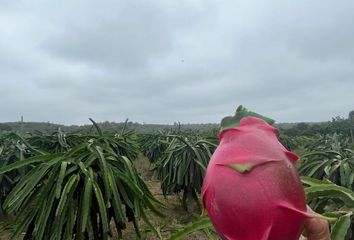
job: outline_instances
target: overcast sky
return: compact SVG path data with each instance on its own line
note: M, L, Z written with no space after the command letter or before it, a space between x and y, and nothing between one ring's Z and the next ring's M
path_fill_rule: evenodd
M23 114L25 121L45 121L68 124L89 124L89 116L98 121L123 121L127 118L134 122L157 123L196 123L219 122L222 117L232 114L238 105L242 104L250 109L273 118L280 122L326 121L336 116L347 117L349 111L354 110L354 0L299 0L295 1L273 0L230 0L226 1L214 0L107 0L103 1L83 0L22 0L0 0L0 122L18 121Z

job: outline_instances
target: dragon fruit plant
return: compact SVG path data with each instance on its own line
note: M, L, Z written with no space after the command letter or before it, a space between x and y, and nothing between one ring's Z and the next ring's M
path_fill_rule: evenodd
M220 142L209 163L204 180L202 191L203 203L216 230L223 239L228 240L298 240L301 234L305 220L313 216L307 213L306 200L304 190L294 165L298 159L297 155L289 151L278 141L276 129L270 125L275 121L250 111L240 105L234 116L224 118L221 123L221 128L219 136Z

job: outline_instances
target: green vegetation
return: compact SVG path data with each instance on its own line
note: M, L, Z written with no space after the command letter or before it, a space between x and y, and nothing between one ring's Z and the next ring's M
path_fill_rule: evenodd
M139 138L139 143L141 151L148 159L150 163L154 163L160 159L160 158L166 150L169 144L169 139L168 132L159 131L155 133L153 133L141 134Z
M158 226L161 213L172 213L166 207L179 208L170 204L172 198L182 192L181 207L200 216L198 208L200 192L206 167L218 143L217 138L218 130L216 124L193 125L165 125L139 124L130 122L120 123L96 123L92 121L93 125L81 126L65 126L46 123L0 123L0 217L7 220L0 224L0 231L9 232L8 239L121 239L127 230L130 238L146 238L147 234L153 234L158 239L188 239L188 235L196 230L204 231L205 239L217 239L207 216L190 218L184 225L174 223L170 215L170 221ZM352 216L354 209L354 141L353 136L354 120L352 111L347 119L337 117L327 122L314 124L310 123L301 123L290 126L282 124L278 125L280 141L288 148L298 153L302 157L298 167L311 208L330 219L332 227L332 239L349 240L354 236L354 220ZM147 157L138 161L146 161L144 173L150 171L149 179L136 169L136 159L143 154ZM157 190L151 191L151 180L158 177L163 198L158 197ZM183 211L182 215L191 216L188 212Z
M193 211L193 199L198 205L199 202L197 194L200 193L203 182L205 171L211 156L217 145L196 135L186 135L181 134L177 135L166 135L169 141L166 149L159 159L159 160L155 162L154 170L157 171L158 177L161 182L161 187L164 195L175 193L183 192L182 203L185 209L189 211ZM198 206L200 210L202 206Z
M303 154L301 164L299 167L299 174L319 179L327 179L339 185L347 187L353 190L354 172L354 155L353 144L349 138L335 134L323 136L312 144L308 146L308 153Z
M164 206L155 199L131 162L137 157L138 147L133 134L124 132L114 135L103 135L101 130L97 127L98 135L77 136L68 138L60 131L55 135L29 135L26 140L15 134L8 135L6 139L13 142L17 137L16 145L2 144L2 148L8 151L2 151L0 175L2 179L1 184L4 200L3 206L6 213L15 216L14 229L10 239L16 239L25 232L24 239L108 239L112 235L110 224L113 222L118 233L118 237L122 235L121 231L126 228L126 223L132 220L137 236L141 236L137 220L141 218L155 231L145 214L146 208L156 214L161 215L156 208ZM13 174L17 181L9 187L6 181L10 181ZM45 150L31 146L28 142L32 142L38 146L44 146ZM20 171L27 167L27 171Z

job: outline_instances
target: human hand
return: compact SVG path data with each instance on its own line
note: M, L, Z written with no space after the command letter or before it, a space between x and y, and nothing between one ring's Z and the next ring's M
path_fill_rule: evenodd
M300 240L330 240L330 236L329 225L328 221L324 219L313 217L315 218L310 218L305 221L304 230L304 234L300 238ZM308 207L308 212L313 213L313 211L309 208Z

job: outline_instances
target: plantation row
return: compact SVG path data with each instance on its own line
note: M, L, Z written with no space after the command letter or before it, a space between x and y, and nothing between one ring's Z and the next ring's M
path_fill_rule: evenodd
M20 134L9 132L0 134L0 198L2 217L15 217L11 239L17 239L24 234L24 239L109 239L113 237L121 238L124 230L130 221L134 227L137 238L143 238L137 221L142 219L158 237L159 233L147 216L147 212L151 212L158 216L163 217L159 209L166 206L155 198L132 163L141 151L149 160L152 169L160 181L163 194L168 195L182 192L182 206L188 211L202 210L199 197L206 168L211 156L218 144L217 137L207 132L202 132L174 130L144 134L123 130L118 133L103 133L97 124L92 120L95 132L90 134L67 134L59 130L51 135L38 133L32 134ZM302 159L298 167L307 195L308 202L312 209L328 217L332 225L332 239L352 239L354 222L351 216L354 209L353 183L354 179L354 145L350 137L334 134L326 135L289 137L285 135L279 136L284 145L295 146ZM210 228L211 224L205 216L200 221L170 238L178 239L197 229ZM116 232L112 231L112 223Z

